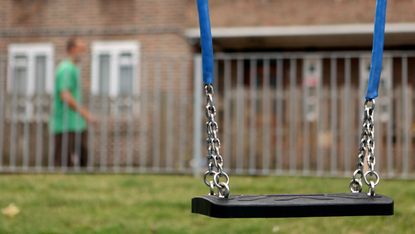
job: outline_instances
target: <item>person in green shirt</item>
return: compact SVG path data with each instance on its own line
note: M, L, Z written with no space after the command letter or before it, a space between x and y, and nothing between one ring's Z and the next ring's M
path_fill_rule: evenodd
M66 50L68 57L58 65L55 76L53 102L52 111L49 125L51 133L54 135L54 154L55 166L73 166L77 158L81 167L87 166L88 157L87 140L87 123L93 123L97 121L88 109L82 106L82 82L80 79L80 72L77 64L80 60L86 49L85 43L78 38L69 38L67 42Z

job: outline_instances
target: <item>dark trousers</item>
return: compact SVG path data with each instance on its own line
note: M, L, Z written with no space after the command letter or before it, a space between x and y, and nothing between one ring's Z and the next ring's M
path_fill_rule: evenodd
M55 146L54 155L54 163L56 167L61 167L63 166L72 167L78 162L81 167L86 167L88 163L88 135L86 130L82 132L71 132L55 134L54 137L54 148Z

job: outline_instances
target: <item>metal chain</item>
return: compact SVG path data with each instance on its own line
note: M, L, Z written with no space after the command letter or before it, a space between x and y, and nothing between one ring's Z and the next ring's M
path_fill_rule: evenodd
M204 182L210 189L209 195L216 195L221 198L228 198L230 193L229 182L229 177L227 173L223 170L223 158L220 154L220 148L221 144L218 135L218 124L215 120L216 114L216 109L213 100L213 86L209 84L210 85L205 85L205 91L207 102L205 109L207 120L206 124L207 132L207 160L208 170L204 174ZM217 188L217 194L215 191ZM221 181L221 177L223 181Z
M375 196L375 187L379 182L380 176L375 170L375 165L376 163L374 151L375 150L374 133L374 120L375 100L366 100L364 107L364 114L362 130L359 149L358 158L357 169L354 171L352 179L349 186L352 193L360 193L362 190L362 178L369 187L368 196ZM367 154L367 159L368 171L365 173L363 173L364 160Z

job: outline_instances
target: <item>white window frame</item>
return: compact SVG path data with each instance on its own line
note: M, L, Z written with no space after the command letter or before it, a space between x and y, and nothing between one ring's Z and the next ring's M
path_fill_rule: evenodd
M54 51L53 44L49 43L31 43L29 44L10 44L8 48L8 66L7 89L8 93L11 93L13 91L12 82L13 77L12 76L14 65L14 56L20 54L27 56L28 60L28 65L27 69L28 74L27 95L30 97L34 95L35 87L35 71L34 73L35 65L35 57L39 55L46 55L46 78L45 82L46 86L45 89L48 94L52 94L53 88L53 71Z
M54 76L53 72L54 70L54 48L53 44L49 43L19 43L17 44L10 44L8 47L8 60L7 83L7 87L6 87L8 95L13 95L13 82L14 58L17 55L23 55L27 57L27 82L26 91L24 97L23 104L20 102L15 105L23 105L25 110L24 112L20 113L11 113L13 120L23 121L34 118L34 106L36 103L32 101L32 98L35 94L36 83L35 82L35 56L41 55L46 57L46 65L45 90L46 94L50 96L53 92ZM42 115L46 113L40 113Z
M319 96L322 78L322 74L323 64L321 56L317 54L313 55L308 55L303 58L303 81L304 97L304 112L306 120L311 122L317 120L319 112ZM310 88L315 88L314 96L310 95ZM314 70L310 72L310 66L314 66ZM313 112L309 112L310 107L313 107Z
M138 95L140 82L140 75L141 71L140 66L140 43L137 41L100 41L92 43L92 64L91 75L92 79L91 90L92 95L99 95L99 54L110 54L110 64L111 68L109 94L110 98L115 98L119 96L119 67L120 63L119 59L119 55L125 52L131 53L133 61L135 61L133 71L134 76L133 83L133 94L134 96Z
M381 77L380 80L386 83L386 91L383 87L379 87L379 96L376 101L377 109L379 111L377 115L381 122L386 122L390 119L391 107L391 101L393 86L393 82L392 78L393 74L393 58L388 53L384 53L382 69ZM369 77L371 61L371 53L366 53L361 55L359 59L360 93L362 97L366 94L367 84ZM382 111L386 108L386 111Z

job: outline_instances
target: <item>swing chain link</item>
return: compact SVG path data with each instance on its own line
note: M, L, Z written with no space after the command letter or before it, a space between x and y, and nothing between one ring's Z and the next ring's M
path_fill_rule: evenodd
M369 191L368 196L375 196L375 187L379 182L380 178L379 174L375 171L375 167L376 161L375 157L374 126L374 120L375 100L366 100L364 107L364 114L362 130L359 148L357 168L354 172L349 187L352 193L360 193L362 190L362 178L369 187ZM365 173L363 172L364 168L364 161L367 154L367 159L368 171Z
M223 170L223 158L220 154L220 148L221 144L218 136L218 132L219 126L215 119L216 115L216 108L213 101L213 87L210 83L205 86L205 91L207 102L205 109L207 120L206 124L207 134L207 152L208 150L207 158L208 170L204 174L204 183L208 186L210 190L209 195L216 195L221 198L228 198L230 192L229 183L229 177L227 173ZM221 182L221 178L225 180ZM217 194L215 191L217 188Z

